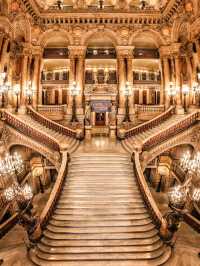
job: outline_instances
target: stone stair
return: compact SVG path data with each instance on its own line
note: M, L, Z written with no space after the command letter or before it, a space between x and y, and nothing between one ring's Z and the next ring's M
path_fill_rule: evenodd
M164 129L166 129L170 126L177 123L186 116L184 115L174 115L172 116L158 125L141 133L137 134L122 141L122 144L123 146L127 151L132 153L135 147L143 146L142 145L143 141L144 142L150 137L154 135Z
M161 265L167 261L171 253L171 249L166 247L159 237L158 232L153 223L140 193L133 170L131 159L127 154L119 153L73 153L70 164L68 175L64 184L62 192L53 214L44 232L41 240L35 249L31 251L30 256L33 262L37 265L44 265L91 266L134 266Z
M22 115L23 114L18 115L16 115L30 126L39 131L45 133L50 136L54 138L59 144L62 150L63 149L67 149L70 153L74 152L77 148L79 144L79 141L76 139L69 136L64 135L52 129L46 127L35 120L30 116L26 114Z

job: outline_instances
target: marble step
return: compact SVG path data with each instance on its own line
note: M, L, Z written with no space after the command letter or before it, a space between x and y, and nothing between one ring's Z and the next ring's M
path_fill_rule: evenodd
M131 184L122 184L114 183L106 184L102 183L101 186L99 186L95 185L95 181L94 184L76 184L76 183L68 185L70 184L66 182L65 185L66 186L62 189L80 189L78 190L85 189L93 189L94 191L96 190L98 191L99 189L104 190L106 189L107 192L111 190L125 189L129 189L131 190L135 186L137 185L133 183Z
M70 193L85 194L85 192L88 196L88 192L92 194L91 195L98 193L100 194L104 193L105 195L105 189L100 187L93 190L94 187L88 188L90 187L82 188L72 188L68 186L68 184L66 184L65 186L64 184L63 190L62 188L63 193ZM138 186L130 186L132 187L127 187L123 188L119 187L115 187L114 190L112 187L108 188L107 186L106 192L109 194L115 194L119 193L120 196L120 193L125 193L127 194L139 192L140 193Z
M88 192L89 191L82 192L76 194L76 192L72 191L67 192L65 191L62 195L62 196L77 197L86 197L90 196L90 198L93 198L93 196L102 197L100 196L104 197L105 196L105 192L102 190L93 192L91 190L89 195ZM136 190L127 192L125 191L120 193L117 191L110 191L108 194L108 196L113 197L131 197L135 195L140 195L141 197L141 194L139 190Z
M46 229L44 232L44 236L50 238L50 239L65 240L109 240L128 239L147 239L153 237L158 234L158 232L154 227L154 229L144 232L120 232L112 234L110 233L89 233L91 234L83 233L72 233L74 234L69 233L65 234L61 233L55 233L50 231Z
M111 209L105 208L99 209L101 208L87 208L68 208L68 209L64 207L65 208L58 208L58 206L57 206L54 213L57 214L81 216L91 216L91 215L95 217L96 216L102 217L103 216L121 216L128 215L126 216L132 215L136 215L139 217L149 216L147 209L145 207L135 208L123 208L117 209L109 208Z
M87 201L92 202L90 201L96 202L108 200L110 203L110 201L117 202L121 201L120 202L131 200L130 201L134 198L135 199L142 199L141 195L140 194L136 194L133 196L128 196L118 197L116 196L114 197L110 195L105 195L107 196L99 195L101 196L96 195L88 197L86 196L82 196L82 197L78 195L76 196L71 196L62 194L59 199L61 200L78 201L85 202Z
M138 220L116 220L104 221L106 220L95 222L97 221L78 221L78 222L74 220L68 221L60 220L56 217L50 221L50 223L47 227L47 229L53 232L66 233L103 233L130 232L141 232L150 230L154 228L155 226L150 222L152 221L148 219ZM56 219L58 220L53 220Z
M66 221L68 220L74 220L78 221L83 220L88 220L92 221L92 220L96 221L101 220L126 220L130 219L137 220L149 218L149 214L147 213L141 213L130 214L132 213L125 214L121 213L123 214L117 213L119 214L109 214L105 213L100 215L92 213L93 214L70 214L65 212L67 211L58 209L59 210L55 210L54 214L52 217L54 217L54 215L63 215L64 216ZM72 218L73 216L73 219Z
M73 260L74 261L79 260L77 261L86 260L111 260L116 259L114 260L127 259L125 260L148 259L157 258L163 254L165 250L164 245L156 250L154 250L150 252L146 251L136 252L122 252L124 251L113 253L115 252L103 253L85 253L87 254L82 253L56 254L45 253L39 250L37 252L37 256L44 259L49 260L58 261L56 260L63 261L69 261Z
M54 240L44 237L41 240L41 242L47 246L58 247L80 247L78 246L85 247L90 247L109 246L138 246L151 245L157 242L161 241L158 235L153 236L153 237L145 239L133 239L135 238L129 239L109 240L103 240L105 239L97 240Z
M128 245L130 246L120 246L122 245L116 246L107 246L87 247L81 246L83 247L51 247L47 246L42 243L38 245L39 250L43 251L44 253L55 254L80 254L85 253L89 254L94 253L111 253L134 252L140 252L138 253L145 252L150 252L160 249L158 248L162 248L163 244L161 241L159 241L151 245L138 246L132 245L134 246Z
M79 260L77 261L61 261L63 262L53 260L51 261L44 259L40 258L36 255L37 251L33 250L31 251L30 256L33 261L36 265L44 266L48 265L55 266L102 266L157 266L162 265L168 260L171 255L171 248L167 247L161 256L148 260L143 259L137 260L138 259L130 260L124 260L126 259L118 260L113 259L105 260L106 259L98 260L81 260L81 265Z
M106 204L111 204L113 205L118 204L122 204L126 203L130 204L135 203L143 203L143 200L140 198L131 198L125 199L127 198L121 199L116 198L114 199L105 199L93 200L91 204L99 205ZM84 200L82 199L78 200L67 198L60 198L59 201L59 203L75 204L77 205L78 204L82 205L86 204L86 205L90 203L92 201L90 200Z
M104 180L106 181L100 180L95 180L91 181L83 180L78 182L75 180L66 180L65 185L65 186L69 186L71 188L72 186L81 187L87 186L88 187L97 186L95 187L101 186L105 188L105 190L107 186L112 186L112 185L117 183L118 186L136 186L136 182L133 181L135 180L125 181L121 181L119 180L114 182L111 180Z
M130 208L130 207L135 208L145 207L145 204L142 202L129 202L107 203L106 202L102 203L102 202L98 204L92 203L79 203L81 202L70 203L66 201L67 202L59 202L58 200L57 206L60 207L64 207L68 209L69 208L85 208L89 209L90 208L95 209L93 208L99 209L103 209L105 210L113 208L113 209L125 207Z

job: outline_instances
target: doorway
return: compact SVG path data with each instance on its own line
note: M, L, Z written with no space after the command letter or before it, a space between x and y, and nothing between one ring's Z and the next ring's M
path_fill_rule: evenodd
M95 126L105 126L106 124L106 113L102 112L103 113L96 113L95 124Z

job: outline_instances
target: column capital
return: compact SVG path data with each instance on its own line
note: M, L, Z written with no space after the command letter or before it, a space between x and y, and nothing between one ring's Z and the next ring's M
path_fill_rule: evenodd
M133 46L116 46L116 49L118 58L133 58L133 52L135 47Z
M35 56L39 55L37 56L42 56L43 50L40 46L33 46L32 49L32 54Z
M69 52L69 58L81 58L85 57L87 47L85 46L68 46Z
M162 58L166 57L169 58L173 55L173 56L175 55L179 55L180 53L181 43L173 43L173 44L166 46L161 46L159 50L160 54L161 59Z

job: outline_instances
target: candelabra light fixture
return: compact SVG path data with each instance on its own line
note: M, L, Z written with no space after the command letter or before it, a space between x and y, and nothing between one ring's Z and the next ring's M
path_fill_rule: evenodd
M177 93L176 89L173 82L170 82L169 84L169 88L167 92L169 97L170 97L170 105L174 105L175 103L175 97Z
M184 111L187 112L187 95L188 95L190 90L189 86L185 84L182 89L183 94L184 98Z
M125 116L123 122L131 122L130 118L129 109L129 96L133 95L132 94L132 89L133 89L128 81L127 81L125 85L123 93L126 98L125 103Z
M78 96L80 92L80 90L77 85L76 81L74 81L71 88L70 92L73 98L72 111L72 116L71 120L72 124L74 122L78 122L78 120L76 114L76 96Z
M62 10L63 8L63 0L57 0L57 5L59 10Z
M10 88L11 87L10 82L6 81L6 74L5 72L1 72L0 75L0 93L2 97L1 106L1 108L4 108L5 106L5 94L7 93Z
M15 111L17 114L19 107L19 98L20 90L20 86L21 85L17 84L13 87L13 91L16 96L16 106Z
M32 103L32 99L34 92L32 87L32 83L30 80L28 83L28 86L26 90L26 94L28 102L28 105L31 105Z

